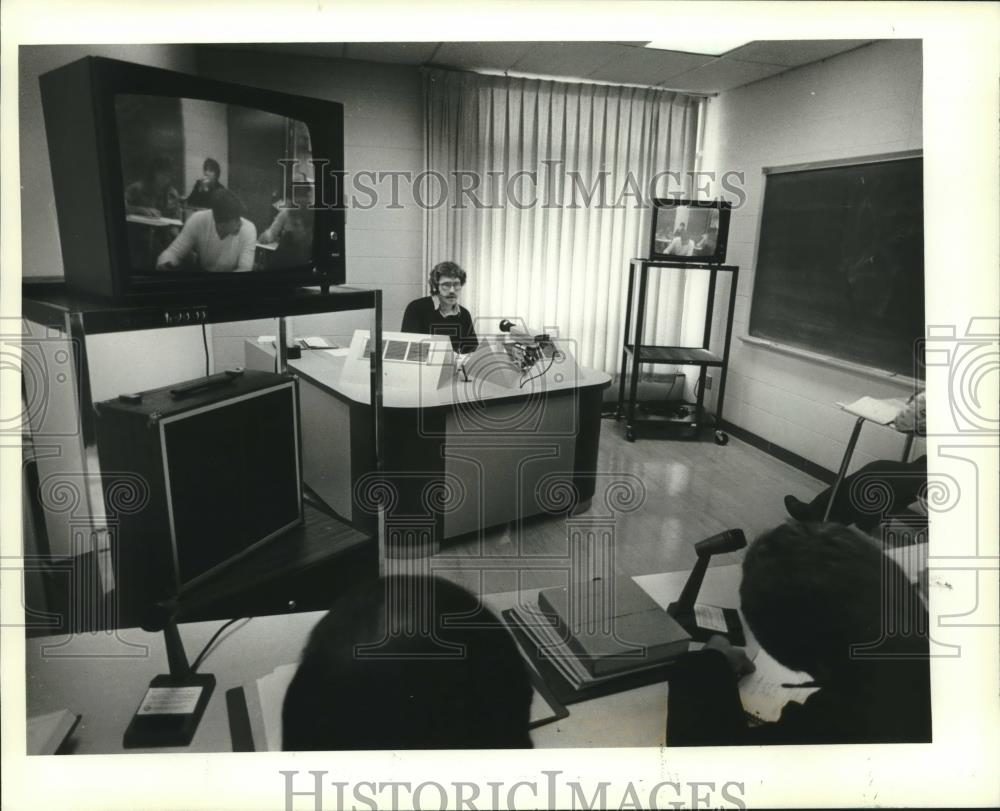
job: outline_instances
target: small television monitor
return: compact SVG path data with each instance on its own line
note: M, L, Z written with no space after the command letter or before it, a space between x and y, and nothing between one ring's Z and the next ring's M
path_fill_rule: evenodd
M345 278L342 191L343 155L343 109L341 104L242 86L100 57L86 57L41 75L40 83L66 281L71 290L118 299L160 293L178 294L285 287L343 284Z
M654 199L649 253L650 259L688 264L720 264L725 261L731 210L731 204L723 200L697 201L682 199Z

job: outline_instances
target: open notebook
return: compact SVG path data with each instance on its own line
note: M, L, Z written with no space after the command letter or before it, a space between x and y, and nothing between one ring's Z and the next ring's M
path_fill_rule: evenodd
M790 687L785 685L796 685L811 681L811 677L805 673L793 671L783 666L761 649L754 659L755 671L742 678L739 683L739 690L744 709L747 715L760 722L773 722L779 720L783 706L790 701L804 702L808 696L817 691L819 687Z
M234 739L234 751L282 751L281 720L284 697L298 666L295 662L275 668L270 674L229 692L227 698L230 714L230 724ZM531 673L535 684L530 714L530 727L534 728L543 724L566 717L568 713L565 708L549 695L547 689ZM236 725L233 718L235 696L241 690L243 694L251 741L237 741Z

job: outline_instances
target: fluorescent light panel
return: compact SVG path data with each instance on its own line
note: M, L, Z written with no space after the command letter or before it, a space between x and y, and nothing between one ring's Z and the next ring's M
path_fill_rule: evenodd
M658 39L646 43L645 48L674 51L715 56L719 56L753 41L744 37L728 36L706 32L697 32L690 34L683 34L679 33L670 38Z

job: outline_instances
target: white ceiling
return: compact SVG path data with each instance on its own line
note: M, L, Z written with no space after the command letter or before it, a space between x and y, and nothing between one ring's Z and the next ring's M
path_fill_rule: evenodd
M870 40L791 40L786 41L755 41L718 57L644 48L645 42L408 42L352 43L279 43L225 47L247 48L328 58L338 58L412 65L431 65L464 69L520 73L621 84L646 85L713 95L869 44Z

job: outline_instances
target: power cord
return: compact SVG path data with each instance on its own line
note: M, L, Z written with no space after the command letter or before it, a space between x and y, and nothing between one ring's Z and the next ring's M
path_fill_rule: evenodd
M235 623L245 619L247 623L253 618L252 617L238 617L230 620L218 629L195 659L190 668L192 673L197 671L197 669L209 655L213 645L223 632Z
M533 380L545 376L551 368L555 361L558 353L554 353L550 358L548 365L540 373L524 378L523 376L518 388L523 388L528 383Z
M206 325L202 323L201 327L204 351L205 359L205 376L209 376L210 372L210 366L209 351L207 337Z

